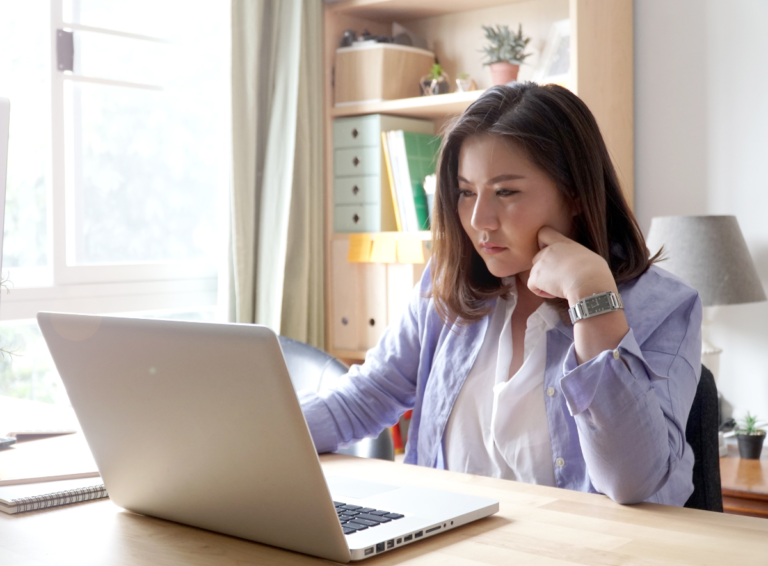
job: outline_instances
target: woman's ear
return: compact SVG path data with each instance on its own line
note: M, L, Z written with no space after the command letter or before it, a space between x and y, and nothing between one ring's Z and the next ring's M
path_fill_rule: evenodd
M581 199L576 198L571 201L570 206L570 215L572 219L578 216L583 213L583 207Z

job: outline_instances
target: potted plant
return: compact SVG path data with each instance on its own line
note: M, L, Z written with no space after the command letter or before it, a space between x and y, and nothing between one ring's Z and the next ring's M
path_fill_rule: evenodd
M458 75L458 77L456 80L457 88L457 92L470 92L468 91L476 90L476 86L474 80L473 81L468 73L463 72Z
M439 63L435 63L428 74L422 77L420 81L422 95L430 95L445 94L450 91L449 78L447 74L443 71L442 67Z
M517 34L512 33L506 25L488 26L482 26L485 32L485 36L490 44L482 48L488 59L483 63L491 68L493 85L502 85L516 80L519 70L519 66L532 54L523 52L530 41L530 37L524 37L520 23Z
M735 431L738 442L740 458L749 459L759 459L760 457L763 445L766 435L766 431L759 427L767 425L764 423L757 423L757 418L748 412L742 421L737 422Z

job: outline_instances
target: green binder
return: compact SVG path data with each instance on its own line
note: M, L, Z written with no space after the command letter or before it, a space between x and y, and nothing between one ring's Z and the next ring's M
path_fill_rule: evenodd
M423 186L424 177L435 173L441 141L441 137L427 134L423 134L404 131L403 135L410 179L412 187L417 219L420 230L430 230L430 213L425 192Z

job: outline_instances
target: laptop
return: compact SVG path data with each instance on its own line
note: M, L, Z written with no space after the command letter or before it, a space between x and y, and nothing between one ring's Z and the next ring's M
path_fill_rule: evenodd
M285 364L278 338L269 328L256 325L202 323L51 313L39 313L37 319L112 501L128 510L340 562L363 559L416 542L497 512L500 504L495 500L405 485L375 483L363 477L325 477Z

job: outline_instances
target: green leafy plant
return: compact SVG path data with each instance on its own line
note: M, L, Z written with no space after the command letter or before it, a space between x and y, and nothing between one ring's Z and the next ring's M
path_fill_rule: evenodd
M742 420L737 422L735 430L736 434L749 435L765 434L765 430L760 427L766 426L766 422L760 423L757 422L757 417L748 412Z
M489 65L500 62L505 62L520 65L532 54L523 52L530 41L530 37L523 37L522 26L520 23L517 34L512 33L506 25L488 26L482 26L485 32L485 36L490 44L482 48L487 58L483 65Z
M434 81L438 80L442 77L443 73L443 68L439 63L435 63L431 68L427 76L430 80L434 80Z

